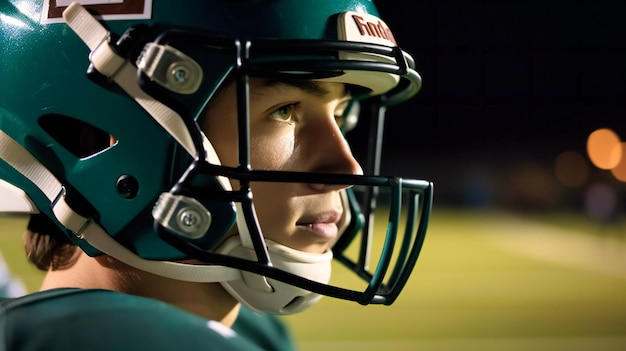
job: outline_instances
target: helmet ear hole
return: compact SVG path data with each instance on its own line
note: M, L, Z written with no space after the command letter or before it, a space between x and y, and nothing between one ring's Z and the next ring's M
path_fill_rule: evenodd
M77 157L84 158L91 156L106 149L111 146L112 140L117 140L111 134L85 122L64 115L56 114L49 114L42 116L39 121L40 126L54 139L61 145Z

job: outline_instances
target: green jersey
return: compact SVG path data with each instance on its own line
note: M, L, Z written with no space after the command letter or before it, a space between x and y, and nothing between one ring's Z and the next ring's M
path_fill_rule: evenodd
M286 351L295 349L293 342L283 324L274 316L255 313L243 307L232 329L214 321L207 320L157 300L139 297L106 290L65 288L49 290L11 299L4 299L0 304L0 351L44 350L48 351L77 350L109 351L114 350L152 351L167 350L275 350Z

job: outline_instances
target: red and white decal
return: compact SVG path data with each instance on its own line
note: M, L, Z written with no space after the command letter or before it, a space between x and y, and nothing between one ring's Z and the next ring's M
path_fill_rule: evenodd
M44 0L44 4L41 19L41 23L58 23L63 22L62 13L72 2L78 2L88 9L93 10L98 14L96 17L103 20L120 20L143 19L147 19L151 18L152 6L152 0L58 0Z
M370 14L357 12L345 12L340 15L338 21L338 32L340 40L371 43L389 46L397 46L396 40L388 26L379 18Z

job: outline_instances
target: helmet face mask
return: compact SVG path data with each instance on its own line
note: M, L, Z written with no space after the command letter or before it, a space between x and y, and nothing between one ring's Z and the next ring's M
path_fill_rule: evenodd
M432 183L423 181L377 176L384 110L413 96L419 89L421 83L411 58L396 46L385 45L390 39L377 37L373 42L356 42L332 38L280 37L270 33L261 38L191 28L155 22L130 26L117 38L113 35L92 50L84 86L99 90L94 96L108 96L109 102L125 101L116 105L121 112L107 120L100 114L89 115L68 109L55 112L81 121L113 136L114 144L88 156L72 157L65 146L41 147L59 143L45 123L28 125L39 118L23 118L24 110L5 108L5 95L0 102L0 128L19 143L66 185L67 195L77 197L94 209L82 215L99 224L114 241L111 248L87 237L68 232L71 239L92 256L103 252L149 272L151 261L196 259L204 263L195 266L226 267L241 273L242 279L223 278L228 274L218 273L212 281L220 281L230 293L254 309L278 313L293 313L304 309L319 299L320 294L364 303L391 304L401 291L415 264L425 236L432 200ZM250 80L267 78L289 81L311 80L318 82L341 83L357 86L345 118L353 121L360 105L359 119L370 122L371 157L367 175L253 169L250 150ZM266 239L255 208L254 189L257 184L321 184L350 187L341 191L343 211L339 238L327 254L309 255ZM208 104L227 83L235 86L238 165L224 165L199 124ZM39 210L65 227L49 200L9 162L0 162L0 178L25 192ZM364 280L364 288L349 288L328 283L332 256ZM335 15L318 20L325 23L331 19L341 24L356 16L357 27L366 23L384 24L362 14L353 14L354 6L340 5L332 4L343 9L327 9ZM376 239L374 221L377 197L381 194L388 199L389 213L383 235ZM120 78L127 71L137 77L132 83ZM127 251L142 259L138 265L128 258ZM381 243L378 251L372 254L372 242ZM361 8L377 15L370 3ZM373 254L376 267L368 268ZM276 294L276 301L265 303ZM112 60L109 51L117 55Z

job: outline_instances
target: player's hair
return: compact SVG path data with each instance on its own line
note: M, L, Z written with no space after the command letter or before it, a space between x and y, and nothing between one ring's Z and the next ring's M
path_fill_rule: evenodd
M40 214L33 214L30 219L24 238L24 246L28 260L34 264L39 269L43 271L54 270L59 270L70 267L74 262L75 252L77 248L55 224L45 216Z

